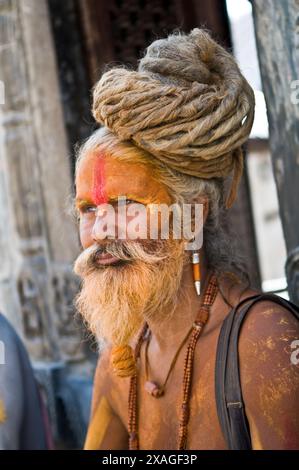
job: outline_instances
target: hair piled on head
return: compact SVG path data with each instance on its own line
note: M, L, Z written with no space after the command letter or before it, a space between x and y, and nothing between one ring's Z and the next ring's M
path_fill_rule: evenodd
M93 114L96 120L107 127L121 140L130 140L170 168L184 174L206 179L215 178L225 178L233 171L231 190L225 206L230 207L235 199L237 188L243 169L243 158L241 147L248 137L252 126L254 114L254 96L253 91L241 73L232 55L214 41L205 30L195 29L189 34L174 34L165 39L155 41L148 48L145 56L140 62L138 71L130 71L123 68L114 68L104 74L94 88Z

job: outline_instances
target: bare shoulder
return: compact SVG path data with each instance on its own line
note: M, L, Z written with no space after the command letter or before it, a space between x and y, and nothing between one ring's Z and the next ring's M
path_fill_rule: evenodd
M92 407L91 412L92 416L97 407L100 399L104 395L109 399L110 394L112 385L112 379L110 367L110 363L111 351L112 347L110 345L106 345L100 350L94 377L93 390Z
M263 300L256 303L249 311L245 319L240 333L239 346L240 372L243 396L254 441L256 448L290 449L299 447L299 417L297 407L299 392L299 361L294 361L294 348L299 349L299 322L289 309L269 300Z
M269 361L268 366L272 362L280 357L280 361L276 365L282 361L290 362L293 341L299 339L299 321L289 309L271 300L261 300L251 307L245 318L240 335L240 342L239 346L241 358L250 354L250 358L258 359L262 363Z

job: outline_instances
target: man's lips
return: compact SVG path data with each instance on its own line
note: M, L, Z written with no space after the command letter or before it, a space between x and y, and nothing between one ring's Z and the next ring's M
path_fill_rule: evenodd
M97 254L96 259L96 263L102 265L106 265L115 264L119 262L120 260L119 258L115 257L108 253L104 253L100 254Z

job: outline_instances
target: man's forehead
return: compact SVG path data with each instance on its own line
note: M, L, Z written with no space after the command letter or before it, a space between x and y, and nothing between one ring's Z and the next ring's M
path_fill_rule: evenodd
M124 195L128 198L136 198L146 203L154 201L160 201L170 203L169 197L165 188L160 182L153 178L153 171L151 167L139 162L133 162L123 161L112 156L97 152L92 152L84 157L77 172L76 185L77 195L77 199L91 200L98 204L107 202L111 199L115 199L119 196Z
M106 153L98 151L91 151L85 155L79 164L77 172L77 177L79 180L82 176L93 178L95 174L104 178L105 176L114 177L119 176L124 177L133 176L136 178L141 177L145 177L149 178L152 173L152 168L146 165L145 163L122 160Z

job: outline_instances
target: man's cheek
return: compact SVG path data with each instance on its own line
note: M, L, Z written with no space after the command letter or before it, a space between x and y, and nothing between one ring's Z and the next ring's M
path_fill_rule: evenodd
M129 209L127 213L126 224L126 233L127 239L131 240L142 239L147 239L149 235L148 226L148 218L146 209L143 205L135 204L137 205L132 205ZM122 231L124 231L124 227L122 227Z
M79 230L80 241L83 248L85 249L92 245L94 241L92 237L92 224L86 220L82 219L80 219Z

